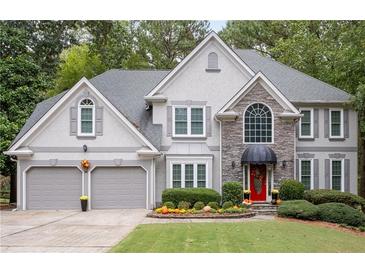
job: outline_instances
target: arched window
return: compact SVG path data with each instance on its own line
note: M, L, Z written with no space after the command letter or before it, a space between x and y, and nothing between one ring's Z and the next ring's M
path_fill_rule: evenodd
M218 55L214 52L212 52L208 54L208 69L218 69Z
M79 135L94 135L95 131L95 126L94 120L95 122L95 107L94 102L90 99L84 99L80 101L79 106L79 119L78 127Z
M244 139L245 143L272 143L272 114L270 110L266 105L258 103L254 103L248 107L244 115Z

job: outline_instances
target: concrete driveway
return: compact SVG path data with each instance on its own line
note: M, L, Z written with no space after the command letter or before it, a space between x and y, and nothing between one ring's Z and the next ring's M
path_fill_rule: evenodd
M148 211L143 209L130 209L128 210L94 210L86 212L74 211L67 210L63 211L17 211L13 212L9 211L0 211L0 252L105 252L115 245L138 225L143 222Z

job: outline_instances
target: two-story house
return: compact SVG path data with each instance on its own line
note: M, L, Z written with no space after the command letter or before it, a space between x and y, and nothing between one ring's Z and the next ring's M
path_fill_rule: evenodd
M161 199L161 192L167 188L186 188L199 187L212 188L221 193L222 184L227 181L241 181L244 189L251 189L253 201L269 201L273 188L278 188L282 178L295 178L304 184L306 189L326 188L357 193L357 114L350 106L350 94L275 61L252 50L233 50L224 43L215 32L211 32L193 51L172 70L110 70L89 80L83 78L72 88L39 104L6 153L17 161L18 209L68 209L79 208L79 195L89 195L89 209L108 208L153 208ZM89 169L82 168L80 160L89 160Z

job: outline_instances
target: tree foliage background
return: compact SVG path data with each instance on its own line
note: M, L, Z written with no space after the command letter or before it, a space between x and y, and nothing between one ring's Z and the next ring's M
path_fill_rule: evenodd
M0 21L0 132L1 136L0 145L1 152L6 150L38 102L71 87L83 76L90 78L110 68L133 69L171 69L178 63L203 39L210 29L208 21ZM354 96L353 104L359 112L359 124L362 135L358 137L363 151L365 131L365 21L228 21L227 26L220 32L220 36L231 46L237 48L253 48L274 59L349 92ZM0 153L0 174L8 175L15 172L14 165L10 158ZM365 196L365 181L359 188ZM361 159L360 170L365 169Z

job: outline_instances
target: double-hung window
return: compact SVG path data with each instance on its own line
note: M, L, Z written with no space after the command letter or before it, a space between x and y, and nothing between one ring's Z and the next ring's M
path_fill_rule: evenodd
M171 184L172 188L187 188L200 187L204 188L207 187L207 163L173 163L171 170L172 174L171 175L172 180Z
M311 190L309 189L313 188L312 183L313 180L312 179L313 171L312 173L313 168L312 164L312 160L300 160L300 177L299 179L300 181L304 186L306 190Z
M95 133L95 107L94 102L90 99L84 99L80 102L79 106L78 115L78 135L81 136L93 136Z
M343 138L343 110L341 109L331 109L329 112L330 120L329 118L330 128L330 138Z
M331 189L336 190L342 191L344 190L343 183L343 161L341 160L331 160Z
M301 114L303 115L300 120L299 135L300 138L313 138L313 109L301 109Z
M202 106L174 106L174 130L173 135L176 137L180 136L184 137L188 136L197 137L205 137L205 108Z

